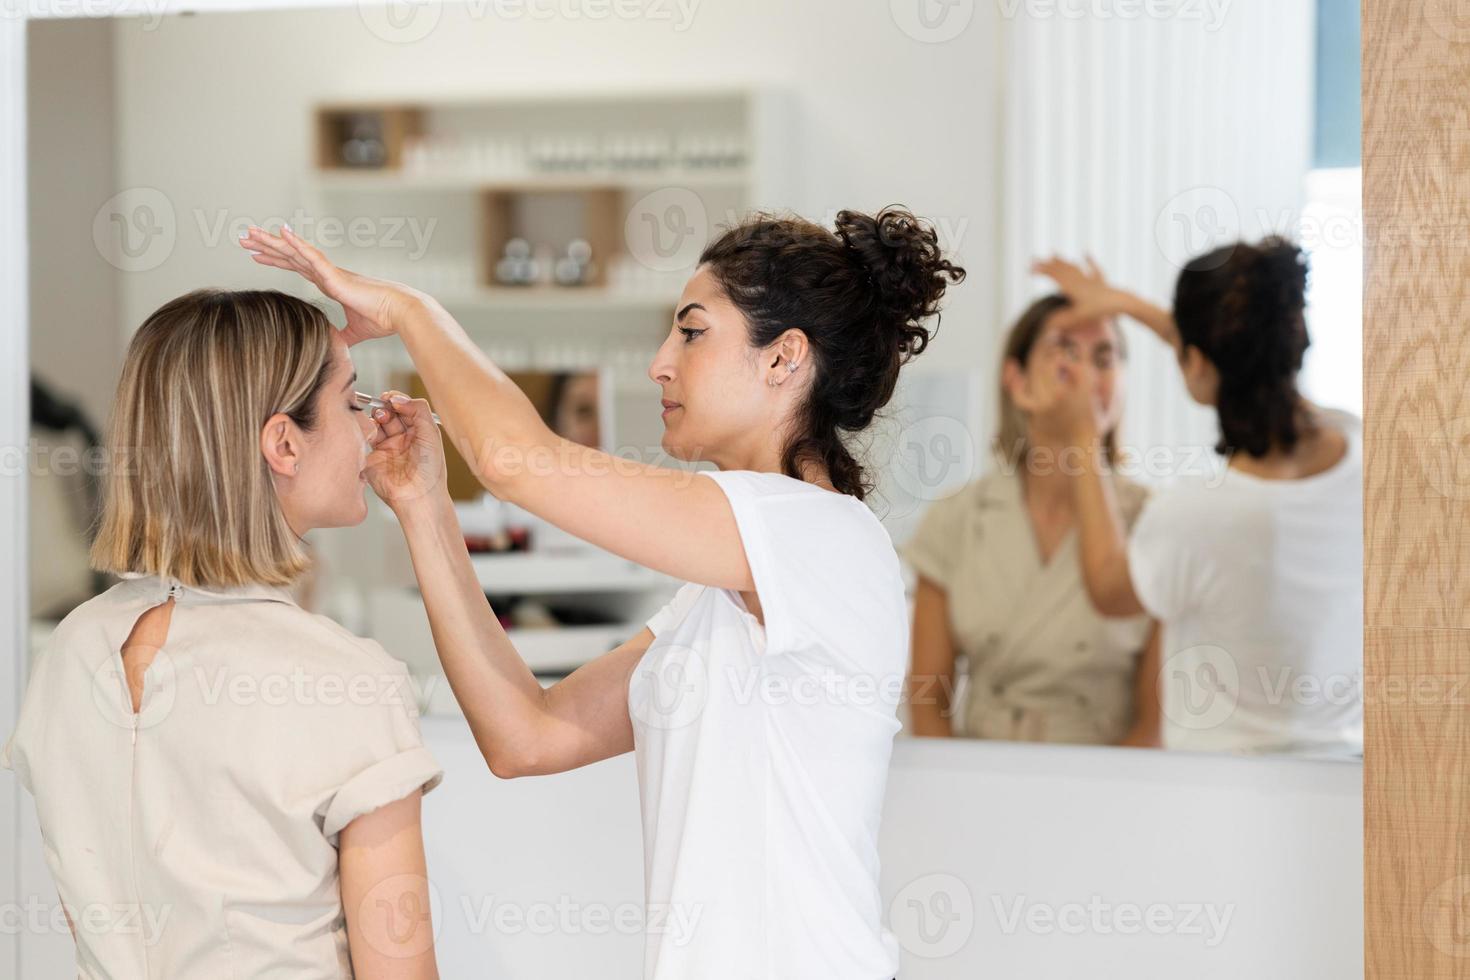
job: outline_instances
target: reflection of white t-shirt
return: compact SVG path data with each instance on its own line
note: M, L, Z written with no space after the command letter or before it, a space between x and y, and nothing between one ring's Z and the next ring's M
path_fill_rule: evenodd
M1345 457L1324 473L1296 480L1266 480L1226 468L1223 474L1178 485L1153 497L1134 528L1128 553L1134 589L1147 612L1163 622L1161 690L1165 744L1171 748L1211 751L1290 752L1351 755L1362 752L1362 467L1360 419L1333 411L1328 416L1349 442Z
M644 975L652 980L887 980L898 971L898 944L883 927L877 843L881 811L906 662L907 614L899 564L887 532L863 502L779 474L731 471L699 474L716 480L730 501L762 608L764 629L733 590L689 584L647 624L656 637L635 670L629 688L644 825L648 929Z

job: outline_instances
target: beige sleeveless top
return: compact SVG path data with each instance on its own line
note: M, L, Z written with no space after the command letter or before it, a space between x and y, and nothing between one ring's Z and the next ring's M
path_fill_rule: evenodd
M336 978L352 976L337 871L337 834L353 819L419 789L432 790L443 774L420 738L417 706L405 667L376 645L298 607L285 589L259 585L215 591L178 586L155 577L132 577L76 609L60 625L36 662L16 729L0 757L35 797L48 865L77 929L79 975L84 978ZM134 715L119 648L142 613L169 598L176 599L167 640L146 671L140 711Z
M1148 637L1148 618L1107 619L1095 611L1083 585L1075 530L1068 532L1047 563L1042 564L1018 476L998 471L933 504L901 554L919 574L946 590L951 632L967 678L961 712L954 720L956 734L991 739L1098 744L1115 743L1125 736L1133 718L1133 685L1138 658ZM1114 476L1114 491L1128 528L1136 519L1148 494L1144 487Z

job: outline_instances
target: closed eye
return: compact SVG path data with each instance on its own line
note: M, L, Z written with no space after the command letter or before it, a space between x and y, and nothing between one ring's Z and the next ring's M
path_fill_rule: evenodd
M676 328L684 337L686 344L705 332L705 330L701 329L689 328L680 326Z

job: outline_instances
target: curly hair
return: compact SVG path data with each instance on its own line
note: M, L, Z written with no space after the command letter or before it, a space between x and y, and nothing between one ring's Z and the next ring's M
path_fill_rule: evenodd
M1259 459L1274 448L1290 450L1307 430L1296 381L1309 341L1304 312L1308 270L1303 250L1283 238L1271 236L1256 244L1236 243L1192 259L1177 278L1173 309L1182 345L1198 348L1220 373L1217 407L1221 436L1215 450L1227 456L1239 450Z
M700 259L749 323L749 343L756 350L770 346L789 328L804 331L814 353L814 380L797 412L781 459L784 474L799 478L803 462L824 465L836 490L863 499L873 486L843 436L865 430L893 395L901 366L925 349L934 334L925 323L936 315L947 284L962 282L966 272L943 256L934 229L904 208L892 206L871 215L849 210L838 212L833 231L798 217L758 214L731 228L707 246Z

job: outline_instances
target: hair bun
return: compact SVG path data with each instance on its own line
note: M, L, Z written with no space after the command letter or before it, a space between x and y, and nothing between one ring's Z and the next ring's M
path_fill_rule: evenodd
M837 213L834 231L862 266L874 291L874 298L885 314L877 322L896 329L898 346L905 356L918 355L926 346L932 334L921 324L936 314L947 285L964 280L965 272L942 255L936 231L903 207L890 206L873 215L846 209Z

